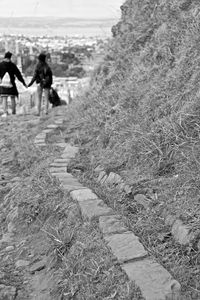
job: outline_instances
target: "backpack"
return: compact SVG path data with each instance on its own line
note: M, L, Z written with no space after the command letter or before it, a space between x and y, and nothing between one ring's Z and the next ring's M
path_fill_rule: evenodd
M12 88L13 86L11 82L10 76L8 72L6 72L1 80L0 86L3 87L8 88Z
M55 89L51 88L50 90L49 97L49 101L53 106L53 107L61 105L61 101L59 96Z

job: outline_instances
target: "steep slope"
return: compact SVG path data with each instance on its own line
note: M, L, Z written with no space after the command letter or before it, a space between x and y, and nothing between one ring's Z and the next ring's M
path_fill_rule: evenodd
M130 174L137 169L136 176L140 175L144 177L153 178L161 176L171 176L179 174L182 178L180 183L190 181L192 191L198 194L199 176L199 150L200 108L199 103L200 23L199 5L197 1L192 1L132 0L128 0L122 7L122 16L120 22L112 29L114 37L110 44L103 62L95 73L91 84L91 88L82 101L78 101L78 119L83 125L83 131L94 143L94 155L106 168L118 170Z
M198 299L200 287L198 283L200 274L197 270L199 263L199 251L197 247L200 234L199 222L200 218L199 202L200 190L200 178L199 174L200 162L199 142L200 128L199 80L200 76L200 10L199 1L193 0L127 0L121 7L122 14L119 23L112 28L113 38L109 45L103 61L94 74L88 92L75 101L71 108L69 117L80 129L76 139L82 146L82 162L90 171L100 164L108 173L112 171L121 175L132 187L132 195L137 192L138 187L144 193L155 194L160 204L165 205L167 209L189 226L195 237L191 248L177 248L177 244L166 245L175 253L179 253L179 267L174 260L174 266L170 265L163 259L162 263L177 276L184 288L188 291L190 284L197 294L185 299ZM145 230L139 232L143 235L149 235L154 223L146 224ZM149 219L154 222L154 215ZM157 223L161 219L158 214ZM154 240L158 236L154 233Z

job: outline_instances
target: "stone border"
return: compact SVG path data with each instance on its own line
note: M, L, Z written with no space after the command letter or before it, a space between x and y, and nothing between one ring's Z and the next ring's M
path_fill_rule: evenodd
M195 235L191 230L189 226L184 224L183 221L178 218L167 210L167 208L163 208L165 209L162 209L161 216L164 220L165 225L170 227L171 229L171 233L176 241L177 242L182 245L187 245L194 242L195 240ZM123 192L127 195L130 195L132 192L132 187L124 182L122 177L114 172L110 172L108 175L105 171L101 166L97 166L94 171L98 174L97 182L101 184L113 186L119 188L119 190ZM152 199L147 198L144 194L135 194L134 199L138 204L142 205L144 209L149 210L154 204L154 200ZM200 251L200 240L197 246Z
M93 218L98 218L99 223L99 227L105 240L115 256L118 259L119 263L128 276L130 280L134 281L140 288L143 295L147 300L171 300L179 298L181 286L176 280L174 280L168 271L154 260L148 253L140 242L138 237L124 225L121 216L117 215L114 210L109 207L90 189L84 186L73 176L67 172L67 168L71 160L75 157L79 150L78 147L71 146L70 144L66 144L64 151L60 158L55 160L50 166L49 170L52 176L56 177L60 182L63 189L70 193L71 198L78 203L84 218L91 220ZM109 176L102 173L99 179L100 182L108 180L114 184L121 185L125 191L129 192L129 187L123 183L119 175L110 172ZM36 137L35 144L38 146L46 145L45 142L47 131L43 130L43 132ZM63 123L63 118L55 121L56 124L49 125L47 130L52 130Z
M60 118L54 121L55 124L51 124L47 126L47 129L45 129L35 137L34 143L35 145L40 147L42 146L46 146L46 138L48 134L52 132L56 129L60 127L62 124L63 126L63 120L64 119ZM62 143L62 146L61 143L58 143L58 146L65 147L65 143Z

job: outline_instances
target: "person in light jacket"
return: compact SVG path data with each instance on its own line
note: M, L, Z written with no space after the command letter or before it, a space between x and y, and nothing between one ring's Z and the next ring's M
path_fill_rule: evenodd
M0 96L3 104L4 114L8 116L8 97L12 98L11 99L12 114L16 114L16 97L18 97L18 92L15 81L16 77L26 88L27 86L20 71L16 65L11 61L12 53L8 51L9 52L6 52L3 60L0 64Z
M37 115L40 115L41 111L41 107L42 97L43 92L44 92L45 104L45 113L48 114L49 100L49 95L51 86L53 82L53 77L51 69L47 63L46 60L46 55L45 53L41 53L38 57L38 62L35 69L33 77L31 81L28 85L29 88L35 81L37 84L37 91L38 99L37 108L38 112Z

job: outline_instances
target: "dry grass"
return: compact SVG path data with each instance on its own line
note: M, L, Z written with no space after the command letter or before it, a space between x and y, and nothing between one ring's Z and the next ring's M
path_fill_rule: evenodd
M177 243L172 236L170 227L166 226L163 219L160 215L159 209L156 210L152 209L147 211L140 205L136 203L133 199L126 196L122 193L113 188L103 187L96 183L95 179L95 175L90 168L85 167L88 162L87 157L81 155L71 166L71 171L76 170L78 166L82 165L84 172L79 173L80 180L86 185L93 189L96 194L121 215L123 216L123 221L134 233L138 235L142 243L148 251L150 255L154 256L158 262L164 266L173 276L173 277L179 281L182 287L182 292L181 299L186 300L199 299L200 293L200 265L199 252L195 246L193 245L182 246Z
M15 224L15 237L18 242L22 240L23 246L18 246L16 257L12 257L12 263L1 263L1 269L4 275L2 282L16 286L23 293L18 297L25 297L22 299L27 299L29 291L24 283L23 272L15 278L12 274L15 270L15 263L19 258L31 260L25 254L34 251L35 257L32 259L37 260L47 256L48 260L46 279L53 273L54 275L49 284L49 289L53 290L51 299L113 299L136 300L143 299L138 289L134 284L130 282L105 244L99 231L96 222L83 222L79 209L76 204L62 190L58 181L49 174L48 170L49 162L53 160L58 153L53 147L48 147L41 150L35 147L26 131L21 130L21 138L11 135L5 146L15 152L14 159L9 165L10 169L14 170L20 177L18 184L12 187L4 199L5 203L3 211L1 215L2 228L4 228L6 217L13 207L18 207L19 217L14 220ZM26 281L30 279L30 287L32 279L26 276Z
M87 222L79 224L79 228L67 227L65 238L60 240L54 238L54 253L56 252L60 261L59 268L60 278L58 284L58 293L62 295L62 299L91 299L131 299L143 299L139 291L134 284L130 282L124 273L123 273L114 257L113 257L103 241L100 233L95 222L91 223ZM59 243L62 240L62 244Z
M120 174L135 187L138 183L142 190L146 189L153 190L157 193L159 202L165 205L194 230L198 237L200 230L199 222L200 218L199 202L200 192L200 178L199 174L200 166L199 144L200 130L199 82L200 42L200 18L198 1L178 0L163 1L145 0L127 0L123 6L121 22L114 28L116 34L115 38L111 41L103 62L95 72L91 84L91 89L75 101L71 106L68 118L68 127L79 128L78 138L73 139L82 147L81 154L87 163L81 162L82 168L91 172L99 163L108 171L114 171Z

